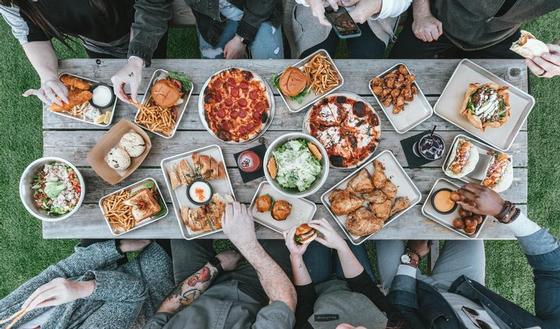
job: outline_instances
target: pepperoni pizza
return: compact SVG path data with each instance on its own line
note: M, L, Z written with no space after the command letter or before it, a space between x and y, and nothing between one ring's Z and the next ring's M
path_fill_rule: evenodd
M203 103L204 117L209 128L220 140L231 142L244 142L252 139L259 135L265 127L270 117L271 105L267 87L260 77L247 70L232 68L217 73L210 78L203 92Z
M348 168L357 167L371 155L378 145L381 132L379 118L372 107L358 96L352 97L348 94L334 94L315 103L307 114L306 124L309 134L319 140L326 150L331 164L336 167Z

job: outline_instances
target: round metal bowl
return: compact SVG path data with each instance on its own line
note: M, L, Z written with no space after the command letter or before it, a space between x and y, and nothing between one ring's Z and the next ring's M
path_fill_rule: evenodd
M83 202L85 194L85 185L82 174L80 172L75 166L68 161L64 159L56 157L44 157L36 160L27 166L20 179L19 193L21 201L28 212L35 217L41 220L49 222L55 222L64 220L70 217L79 209ZM81 188L80 197L75 207L69 212L61 216L50 215L45 211L36 207L33 202L33 190L32 192L33 177L37 171L41 170L45 164L50 163L51 162L61 162L73 169L77 175Z
M222 142L229 144L243 144L248 143L257 139L263 135L269 127L272 122L273 118L275 114L275 105L274 96L271 88L267 81L254 71L248 69L237 67L230 67L216 72L208 78L202 87L199 97L198 104L198 111L199 117L205 129L209 132L211 136ZM221 72L230 70L232 69L237 69L251 72L255 77L263 83L265 87L267 92L270 105L267 121L263 125L262 130L256 135L250 139L238 142L234 141L225 141L218 137L210 128L206 120L204 106L204 95L206 91L208 84L212 78Z
M328 178L329 168L329 163L328 156L325 149L318 140L311 136L303 133L296 132L286 134L279 137L271 143L268 147L263 160L264 173L267 181L277 191L289 197L303 198L316 193L324 184ZM320 151L322 155L321 163L322 167L322 171L311 186L305 191L299 191L296 189L287 189L279 185L276 180L271 177L268 171L267 166L269 160L272 155L272 153L276 147L294 139L303 139L316 145Z

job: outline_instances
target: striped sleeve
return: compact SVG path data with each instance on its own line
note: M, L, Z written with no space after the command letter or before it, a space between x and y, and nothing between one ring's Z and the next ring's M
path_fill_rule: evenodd
M10 27L13 35L22 45L29 42L36 41L48 41L49 39L42 30L21 15L18 6L10 6L0 5L0 13L5 21Z

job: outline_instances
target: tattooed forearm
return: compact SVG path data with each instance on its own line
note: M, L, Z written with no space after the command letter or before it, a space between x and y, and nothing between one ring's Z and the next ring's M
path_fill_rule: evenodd
M214 266L208 263L194 274L189 277L179 284L174 289L164 301L157 312L176 313L194 302L210 285L212 281L217 275L218 271Z

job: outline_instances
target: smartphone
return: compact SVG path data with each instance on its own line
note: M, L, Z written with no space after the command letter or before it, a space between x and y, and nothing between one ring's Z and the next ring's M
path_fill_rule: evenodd
M336 34L342 39L358 37L361 36L361 31L358 26L353 20L349 14L345 7L340 6L336 12L331 6L325 7L325 15L327 19L332 25Z

